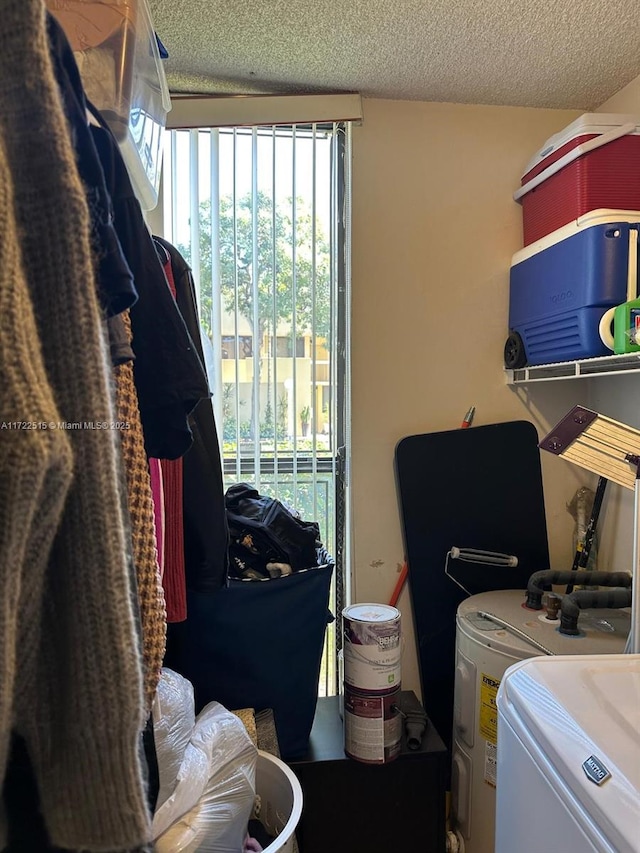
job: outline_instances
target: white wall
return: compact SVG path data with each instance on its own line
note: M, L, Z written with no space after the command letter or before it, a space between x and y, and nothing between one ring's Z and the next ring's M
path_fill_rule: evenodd
M640 76L638 76L597 109L598 112L624 113L640 115Z
M378 100L364 100L364 124L353 131L353 236L352 259L353 299L353 426L354 601L388 601L404 557L393 465L395 444L406 435L456 428L470 405L476 405L475 425L523 419L533 421L542 437L575 403L588 404L588 381L541 383L516 389L505 384L502 350L507 333L509 264L512 254L521 247L521 209L511 198L525 164L546 139L578 116L579 112ZM586 475L563 461L542 453L543 474L552 566L562 568L572 565L572 520L564 507ZM419 678L408 592L400 600L405 638L402 685L419 693Z

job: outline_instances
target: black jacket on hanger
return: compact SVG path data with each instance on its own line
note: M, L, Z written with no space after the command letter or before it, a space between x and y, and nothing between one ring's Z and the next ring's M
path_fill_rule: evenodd
M106 126L96 127L92 125L90 129L101 161L114 211L114 225L126 259L133 274L138 300L130 312L133 336L134 374L144 433L146 453L150 457L172 459L180 458L192 444L192 436L188 416L200 400L211 397L204 367L171 292L116 141ZM90 110L99 117L98 112L89 104Z
M202 400L188 418L193 435L193 444L183 459L183 504L186 581L188 588L201 592L213 592L226 583L228 571L228 531L224 500L222 469L217 430L211 400ZM202 362L204 358L194 283L190 267L177 249L166 240L154 236L154 241L170 256L178 306Z
M51 57L57 82L60 90L65 114L70 127L78 170L86 195L90 218L91 249L95 260L97 289L101 305L107 317L115 316L132 306L137 298L132 273L123 254L114 226L112 202L107 189L103 170L88 123L86 98L73 52L61 26L51 14L47 12L47 30Z

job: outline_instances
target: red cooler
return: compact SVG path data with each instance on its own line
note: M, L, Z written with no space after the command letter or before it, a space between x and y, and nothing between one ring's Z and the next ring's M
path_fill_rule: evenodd
M614 208L620 210L640 210L640 117L633 115L601 113L587 113L548 140L528 164L522 177L522 187L514 193L514 199L522 204L524 247L529 245L590 211L600 208Z

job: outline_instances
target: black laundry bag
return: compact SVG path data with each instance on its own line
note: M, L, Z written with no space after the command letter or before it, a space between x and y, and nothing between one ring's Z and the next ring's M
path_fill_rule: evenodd
M186 622L170 626L166 665L178 671L193 683L197 710L210 701L218 701L230 710L250 707L258 711L269 708L273 710L281 755L285 761L300 757L306 753L317 702L318 685L326 628L334 618L328 608L330 588L334 565L324 547L316 550L316 565L284 576L261 580L229 580L228 585L212 593L188 591Z

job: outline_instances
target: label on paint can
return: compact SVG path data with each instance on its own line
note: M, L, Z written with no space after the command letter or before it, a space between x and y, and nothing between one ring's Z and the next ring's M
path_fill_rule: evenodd
M400 753L402 729L402 717L398 709L399 686L393 694L381 695L364 695L355 693L345 684L344 711L344 748L347 755L356 760L371 764L383 764L394 760Z
M395 691L399 687L401 680L401 646L400 613L394 606L367 603L349 606L343 610L344 652L344 684L366 693L382 693Z

